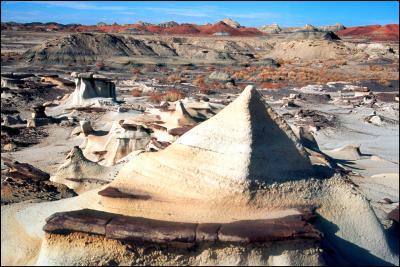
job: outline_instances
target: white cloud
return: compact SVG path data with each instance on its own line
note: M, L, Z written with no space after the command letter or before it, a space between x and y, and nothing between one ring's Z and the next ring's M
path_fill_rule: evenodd
M224 16L226 16L234 18L238 18L253 19L268 19L277 18L281 17L281 15L277 13L265 12L252 12L250 13L229 13Z
M118 11L120 12L116 12L114 13L125 15L136 15L137 13L138 12L124 11Z
M113 11L124 10L128 9L126 7L118 6L98 6L89 2L89 3L80 2L74 1L11 1L7 3L25 3L43 5L67 8L81 10L106 10Z
M158 12L170 15L175 15L189 17L213 17L213 15L208 12L202 12L194 9L202 10L204 8L195 7L197 8L193 9L187 8L173 8L153 7L148 7L146 8L142 8L147 10L152 11Z

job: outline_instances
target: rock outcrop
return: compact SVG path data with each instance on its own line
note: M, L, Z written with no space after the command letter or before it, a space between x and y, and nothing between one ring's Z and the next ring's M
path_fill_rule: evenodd
M165 22L158 24L159 26L167 28L170 27L178 26L179 24L174 21L167 21L169 22Z
M270 25L266 25L259 28L258 29L263 32L268 33L275 33L273 34L281 32L282 30L279 26L278 24L274 23Z
M346 29L346 27L344 25L340 23L335 23L337 24L324 26L317 27L318 30L323 31L330 31L335 32Z
M119 122L115 122L107 135L101 135L94 132L88 135L84 147L84 154L90 159L98 161L100 160L103 165L110 166L115 164L119 160L126 156L133 151L144 149L150 141L150 134L149 129L137 124L122 120Z
M305 39L316 40L320 39L321 40L330 40L328 41L336 40L340 40L340 39L335 33L331 31L327 32L317 31L300 31L293 33L288 36L288 39L299 40Z
M221 21L233 28L239 28L241 27L239 23L229 18L226 18Z
M208 79L211 80L222 82L231 82L235 81L233 79L228 73L219 71L214 71L209 75Z
M302 29L306 31L317 31L318 29L312 25L310 24L306 24Z
M249 190L251 184L257 181L268 184L279 182L306 178L313 174L312 167L305 151L287 124L270 108L266 107L259 93L252 86L248 86L238 98L219 113L181 136L178 140L162 151L155 153L145 153L140 155L122 169L117 178L110 186L115 187L125 192L134 192L138 190L150 195L170 198L174 196L205 199L209 200ZM202 162L202 165L193 165L193 162ZM157 170L153 169L154 164L158 166ZM131 177L131 173L136 173L135 177ZM151 175L151 179L143 177ZM234 165L228 164L235 161Z
M61 165L54 176L51 177L51 181L64 184L70 188L80 193L85 191L91 189L105 185L113 180L117 172L115 168L107 167L101 165L86 158L83 154L82 150L76 145L66 157L66 162Z

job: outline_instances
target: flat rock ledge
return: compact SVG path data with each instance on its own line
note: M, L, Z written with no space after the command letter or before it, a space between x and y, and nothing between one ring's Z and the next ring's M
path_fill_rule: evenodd
M107 238L125 241L133 241L159 243L163 243L192 244L206 242L219 242L242 243L246 244L253 243L262 243L274 241L301 239L309 239L320 240L323 234L308 222L314 218L310 211L305 211L301 214L288 216L274 219L250 220L244 220L227 223L188 223L157 220L139 217L133 217L87 209L74 211L55 213L46 219L46 223L43 229L46 233L61 234L68 234L72 232L83 232L93 234L103 235Z

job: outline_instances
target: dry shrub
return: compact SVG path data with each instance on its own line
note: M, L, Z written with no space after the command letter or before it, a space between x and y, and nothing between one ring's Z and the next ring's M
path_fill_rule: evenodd
M388 87L391 86L391 82L389 80L381 79L378 81L382 86Z
M383 71L384 69L384 67L380 65L370 65L369 68L370 71Z
M246 81L250 79L250 72L247 70L242 70L238 71L234 71L232 75L230 76L236 80L241 80Z
M178 100L181 99L185 98L185 94L181 91L173 88L174 89L168 89L165 93L165 99L163 100L173 102Z
M182 79L179 74L170 74L172 75L168 75L166 78L166 80L168 83L177 84L182 82Z
M99 70L104 70L105 66L104 62L102 61L97 61L95 64L96 68Z
M143 68L143 73L153 72L157 72L157 67L154 65L148 65Z
M143 95L143 94L142 90L137 89L133 89L131 93L132 96L135 97L139 97Z
M150 101L154 103L159 103L162 101L167 101L172 102L185 98L185 94L181 91L177 89L173 88L171 89L169 89L164 92L155 91L151 92L148 94L149 98L149 102Z
M137 75L141 74L141 72L139 68L132 68L132 71L131 71L133 75Z
M153 92L148 93L150 103L151 102L155 103L159 103L164 100L163 99L164 93L162 92L157 91L153 91Z
M210 87L218 90L219 89L224 89L226 88L224 84L219 82L214 82L210 84Z
M280 89L287 85L287 84L282 82L282 83L266 82L264 82L259 85L259 88L266 89Z
M205 77L203 75L199 75L193 80L192 84L198 87L201 87L206 85L205 81Z
M192 83L199 88L199 92L203 94L208 94L212 91L208 88L208 86L205 81L205 77L203 75L199 75L194 79Z

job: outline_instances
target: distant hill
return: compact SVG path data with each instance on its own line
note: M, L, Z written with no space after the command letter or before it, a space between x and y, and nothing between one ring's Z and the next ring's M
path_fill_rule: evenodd
M57 23L39 23L41 22L25 23L26 24L11 22L1 24L1 30L22 30L45 31L56 31L79 32L94 32L117 33L135 29L142 32L147 32L151 34L161 34L172 35L176 34L183 35L213 35L217 33L226 33L226 35L235 36L250 36L263 35L263 33L256 28L239 26L239 24L231 20L225 19L226 23L222 21L212 24L201 25L185 23L181 24L172 21L163 23L157 25L144 22L138 22L134 24L126 24L122 25L116 24L108 25L104 23L99 23L96 25L81 25L77 24L65 25Z
M367 38L376 41L399 41L399 24L388 24L383 26L379 25L372 25L366 26L350 27L343 30L337 32L337 35L340 37Z
M340 37L365 38L376 41L399 41L399 24L377 25L362 26L345 28L342 24L338 23L333 25L315 27L307 23L304 27L288 27L282 28L275 24L263 26L258 28L242 26L233 20L227 18L222 21L212 24L199 25L187 23L179 24L172 21L158 24L153 24L139 21L133 24L126 24L120 25L116 23L112 24L98 23L97 25L63 24L52 22L45 23L37 22L26 23L6 22L1 22L1 30L7 30L48 31L76 32L93 32L116 33L136 32L141 33L168 35L189 35L210 36L214 35L227 36L259 36L280 33L287 33L310 31L334 32Z

